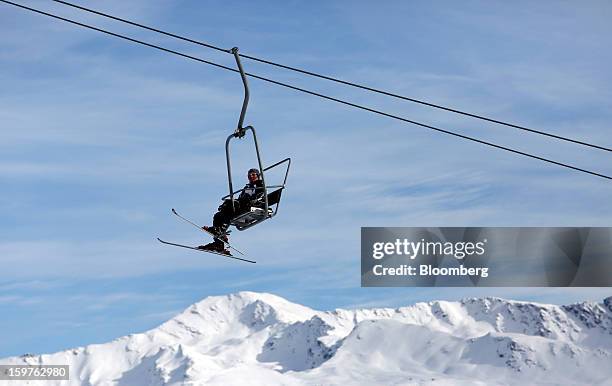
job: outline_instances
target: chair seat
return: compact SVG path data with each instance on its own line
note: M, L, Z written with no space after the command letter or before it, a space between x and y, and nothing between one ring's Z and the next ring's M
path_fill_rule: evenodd
M253 223L259 221L265 217L265 212L263 208L251 207L250 210L238 216L231 220L231 224L237 227L243 227ZM273 213L272 209L268 209L268 215L274 214Z

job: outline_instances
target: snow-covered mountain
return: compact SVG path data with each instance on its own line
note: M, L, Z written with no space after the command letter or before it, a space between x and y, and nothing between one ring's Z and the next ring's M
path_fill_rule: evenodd
M125 386L162 385L410 385L416 384L455 385L539 384L554 385L612 385L612 296L601 303L583 303L561 306L503 300L498 298L470 299L459 302L438 301L399 308L317 311L266 293L241 292L236 294L206 298L160 326L147 332L126 336L105 344L97 344L48 355L16 357L0 360L0 364L70 364L71 381L19 382L30 385L121 385ZM0 381L0 385L13 385L14 381Z

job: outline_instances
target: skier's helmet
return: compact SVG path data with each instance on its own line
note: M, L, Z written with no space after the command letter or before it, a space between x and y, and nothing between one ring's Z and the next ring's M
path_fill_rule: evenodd
M255 168L251 168L250 170L249 168L247 175L249 175L253 173L257 175L259 177L261 177L260 171L259 170Z

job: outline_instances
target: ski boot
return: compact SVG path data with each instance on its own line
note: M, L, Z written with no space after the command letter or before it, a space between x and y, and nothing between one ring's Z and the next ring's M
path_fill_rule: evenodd
M226 248L225 247L224 243L218 240L216 240L212 242L205 245L201 245L196 248L207 251L209 251L226 255L231 256L232 256L230 251Z
M224 242L228 243L228 237L227 233L217 227L211 226L202 226L202 229L214 235L214 237L219 239Z

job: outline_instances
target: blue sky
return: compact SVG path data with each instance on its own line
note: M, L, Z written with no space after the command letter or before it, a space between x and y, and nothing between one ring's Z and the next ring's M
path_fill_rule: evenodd
M611 289L413 288L359 288L359 238L361 226L610 226L612 185L607 181L489 148L252 80L251 102L245 122L257 128L266 165L291 155L294 163L279 216L246 232L234 232L231 240L259 262L254 266L157 244L156 237L197 244L203 236L169 214L172 207L205 224L226 192L224 139L235 127L242 99L242 86L236 74L142 47L0 4L0 267L0 357L56 351L150 329L204 297L243 290L271 292L317 309L345 307L408 305L417 301L482 296L496 296L561 304L612 295ZM612 54L609 48L611 6L610 2L460 2L310 2L130 1L80 1L84 5L228 48L238 45L244 53L356 81L395 92L596 143L611 146ZM245 60L246 70L397 114L612 175L610 155L574 146L284 72ZM233 67L232 57L104 20L43 0L21 2ZM236 168L245 170L254 162L250 142L236 146Z

